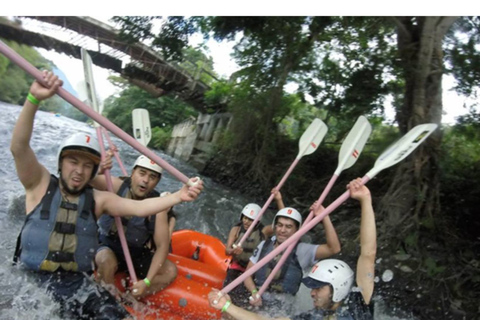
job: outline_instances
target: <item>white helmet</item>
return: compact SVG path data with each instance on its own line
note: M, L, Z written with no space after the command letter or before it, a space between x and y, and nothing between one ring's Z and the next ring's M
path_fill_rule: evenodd
M99 166L101 159L101 155L100 148L97 138L89 134L83 133L76 133L64 139L61 144L57 152L58 168L59 173L61 168L60 162L63 157L68 154L79 154L87 157L94 162L94 169L91 178L95 176Z
M136 166L140 166L158 173L162 176L163 170L158 164L151 160L147 157L143 155L140 155L136 160L133 166L133 168L134 170Z
M292 219L298 222L298 228L300 228L302 224L302 217L300 213L295 209L290 207L286 207L278 211L273 220L273 222L272 227L275 228L275 225L278 217L284 217Z
M260 212L261 211L261 207L258 205L254 203L249 203L244 207L242 211L242 215L250 219L255 220Z
M350 267L343 261L335 259L327 259L319 262L314 265L307 277L301 281L309 288L312 289L319 288L326 284L330 284L333 287L332 302L338 302L346 298L350 291L353 284L354 273Z

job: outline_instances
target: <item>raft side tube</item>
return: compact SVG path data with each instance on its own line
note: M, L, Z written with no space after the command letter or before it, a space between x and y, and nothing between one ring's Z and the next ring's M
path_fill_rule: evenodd
M211 266L215 266L226 272L231 261L231 257L226 255L225 250L225 246L218 238L191 230L177 230L172 235L172 243L173 253L188 258L192 258L198 249L198 261L199 261Z
M183 319L192 319L201 320L220 319L221 315L220 311L213 308L209 305L208 298L208 294L211 290L213 288L207 285L201 284L196 281L190 280L182 276L178 276L173 283L163 290L155 294L148 296L143 299L144 302L150 305L154 305L156 309L167 310L170 314L181 315Z

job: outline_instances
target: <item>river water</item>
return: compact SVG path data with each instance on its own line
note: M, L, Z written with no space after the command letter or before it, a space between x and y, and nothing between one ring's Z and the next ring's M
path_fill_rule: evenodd
M61 319L54 314L57 307L42 290L38 289L22 272L12 265L12 258L17 238L25 218L24 191L17 177L13 160L9 147L12 131L21 107L0 102L0 178L0 246L0 320L28 319L32 320ZM245 204L252 201L237 192L216 183L207 177L199 175L196 169L185 163L160 152L156 151L159 156L189 177L198 176L204 181L205 190L195 202L175 206L177 220L176 229L191 229L212 235L225 242L229 231L234 222L238 221L239 215ZM56 153L60 141L70 134L81 131L95 135L95 130L84 123L50 113L39 111L36 116L31 145L41 163L52 173L56 173L57 167ZM121 158L128 172L138 155L137 151L112 135L110 136L119 149ZM182 185L166 171L157 187L157 191L175 191ZM311 309L312 305L308 290L302 285L299 293L296 298L298 311ZM382 309L376 307L375 319L412 319L409 317L386 316ZM268 209L261 222L270 223L274 213ZM112 175L122 175L118 165L114 164Z

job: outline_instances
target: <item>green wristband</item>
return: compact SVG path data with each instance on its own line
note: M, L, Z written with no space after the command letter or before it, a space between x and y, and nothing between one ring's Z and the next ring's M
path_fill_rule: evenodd
M227 300L223 307L222 307L221 311L222 313L226 312L228 307L231 305L231 301Z
M259 291L257 289L253 289L255 290L252 290L251 295L252 293L252 296Z
M33 105L38 106L40 102L36 97L35 99L35 96L29 92L27 96L27 100L33 104Z
M146 287L150 287L151 286L151 282L150 281L148 278L145 278L143 279L144 283L148 286Z

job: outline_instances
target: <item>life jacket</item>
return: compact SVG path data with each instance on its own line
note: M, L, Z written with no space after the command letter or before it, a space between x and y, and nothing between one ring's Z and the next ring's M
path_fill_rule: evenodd
M27 268L38 271L47 271L54 272L60 267L66 271L85 272L93 271L93 263L96 250L98 246L98 230L95 213L95 205L92 188L87 186L75 203L63 201L59 185L59 179L52 175L46 193L40 202L27 217L18 238L14 259L14 263L19 259Z
M242 245L243 251L240 255L234 257L232 260L233 263L238 263L241 267L246 268L248 264L249 260L259 243L265 239L263 232L262 234L263 225L259 222L249 236ZM243 223L241 221L235 225L240 227L236 240L241 239L247 230L243 227Z
M133 216L129 217L122 217L121 219L125 234L128 246L131 247L143 248L152 241L155 228L155 216L147 217L140 217ZM109 215L102 215L98 221L100 233L110 238L115 241L119 240L117 227L114 222L115 218ZM124 180L117 193L120 197L132 199L132 196L130 191L131 183L131 178L127 176ZM146 198L158 197L160 194L154 190L148 194Z
M303 275L302 269L297 257L296 252L297 247L295 247L279 271L273 279L268 289L269 292L287 293L294 295L298 292ZM255 273L255 282L258 286L262 286L282 255L279 255L267 263ZM263 259L268 254L274 250L274 243L269 237L265 242L260 253L259 261Z

